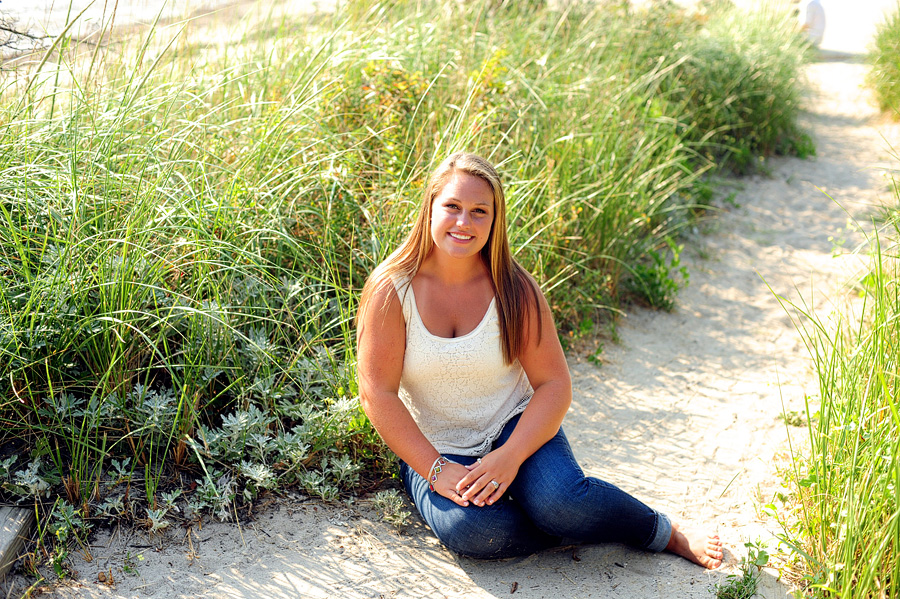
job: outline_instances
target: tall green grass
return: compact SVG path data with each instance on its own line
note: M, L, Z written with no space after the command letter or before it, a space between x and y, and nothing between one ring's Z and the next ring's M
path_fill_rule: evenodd
M896 119L900 113L900 55L900 3L895 7L878 26L869 56L871 67L867 82L874 91L880 109L884 112L891 114Z
M334 14L298 20L261 5L233 30L155 26L136 42L88 48L61 43L40 63L4 80L0 100L0 347L1 445L10 457L0 461L0 480L7 495L39 502L53 530L82 533L96 513L138 521L155 532L176 518L212 511L224 519L264 490L293 485L327 500L379 478L391 463L355 400L353 325L357 294L367 275L405 233L432 165L459 148L479 152L497 163L507 184L514 251L545 287L561 328L573 330L616 309L624 280L649 270L638 268L671 239L705 201L709 189L699 178L717 165L790 148L779 140L803 138L795 128L799 44L778 14L740 20L729 12L694 16L670 7L663 13L630 12L619 6L571 3L558 10L535 2L351 2Z
M900 356L900 219L895 208L886 225L871 241L872 269L858 283L862 304L859 319L840 317L835 323L824 317L812 315L803 329L819 376L819 399L807 405L810 447L795 454L793 468L787 475L794 496L779 515L797 572L809 588L808 597L894 598L900 594L900 406L900 368L897 361Z
M811 597L892 597L900 595L900 409L898 405L900 332L900 214L894 206L868 245L872 262L871 271L859 280L858 289L863 301L859 317L840 316L836 321L811 314L803 329L818 373L820 393L817 403L807 406L810 438L810 447L795 454L793 469L786 475L793 505L778 512L793 573L803 580ZM900 12L895 10L879 27L870 57L872 67L867 80L884 112L896 114L898 99L897 39L900 34ZM895 182L893 197L900 200L900 191Z

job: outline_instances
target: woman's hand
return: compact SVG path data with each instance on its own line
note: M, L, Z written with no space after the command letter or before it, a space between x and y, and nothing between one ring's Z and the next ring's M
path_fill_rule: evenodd
M515 478L521 463L510 456L504 451L504 447L500 447L466 468L467 472L456 485L455 490L464 501L471 501L477 506L491 505L501 498Z
M462 507L469 507L469 500L463 498L457 490L459 482L469 473L467 467L449 461L441 467L441 471L438 475L434 487L435 492L453 501Z

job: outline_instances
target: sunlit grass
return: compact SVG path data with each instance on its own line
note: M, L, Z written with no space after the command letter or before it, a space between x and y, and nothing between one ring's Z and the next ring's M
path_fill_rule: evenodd
M900 255L898 249L900 222L895 209L870 241L871 270L858 281L857 289L862 301L858 318L807 313L802 328L819 376L819 397L808 405L809 448L799 447L787 480L793 494L777 514L785 530L783 538L791 556L792 569L809 589L809 597L891 598L900 594L900 445L900 410L898 406L900 339Z
M878 26L870 52L869 57L871 69L868 75L868 83L874 91L880 109L884 112L893 116L895 120L900 116L900 73L900 2L894 8Z

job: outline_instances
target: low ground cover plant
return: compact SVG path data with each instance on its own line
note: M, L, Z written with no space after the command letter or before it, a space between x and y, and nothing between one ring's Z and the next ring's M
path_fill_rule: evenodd
M719 165L750 161L803 140L795 125L800 44L779 14L739 22L731 13L690 14L671 6L655 14L602 3L422 2L351 2L329 15L297 18L260 4L239 26L201 34L202 23L182 29L157 24L136 41L83 47L61 38L52 50L6 74L0 89L0 386L0 484L7 499L37 506L45 542L35 554L59 567L70 538L82 539L99 518L121 518L159 534L179 519L233 518L262 493L292 487L328 501L374 484L394 467L355 399L354 318L357 294L369 272L402 237L433 161L464 147L497 162L507 183L515 252L545 287L561 328L572 331L615 310L629 276L643 276L632 289L664 307L683 282L674 237L710 197L702 176ZM711 73L722 73L721 99Z

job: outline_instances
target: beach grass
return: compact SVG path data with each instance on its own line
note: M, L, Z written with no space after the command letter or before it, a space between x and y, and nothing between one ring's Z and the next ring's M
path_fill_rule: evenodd
M819 396L807 399L805 419L809 432L809 447L795 447L791 468L784 473L790 493L780 507L770 505L784 531L781 537L789 571L804 587L808 597L892 597L900 594L900 420L898 393L900 338L897 325L900 318L900 213L896 208L900 195L900 188L894 180L891 206L875 220L874 232L861 251L867 252L871 267L855 280L854 291L860 296L856 309L845 313L815 314L800 306L804 319L798 322L816 367L819 383ZM879 27L870 57L871 67L867 82L872 88L883 112L896 117L898 104L896 40L900 34L900 12L895 10Z
M800 579L809 597L846 597L863 598L892 597L900 594L900 436L900 411L898 407L900 332L900 252L900 220L895 206L888 212L867 245L872 267L857 280L854 290L861 296L857 310L844 314L813 314L807 310L800 326L818 372L819 397L808 398L806 418L809 434L809 447L797 446L786 476L791 493L778 509L770 505L783 527L782 539L791 572Z
M356 402L354 320L358 292L372 268L403 238L431 167L455 149L478 152L497 163L507 188L514 253L544 286L562 332L583 330L615 313L624 296L669 299L678 286L677 235L710 201L705 174L719 167L744 171L772 152L795 152L806 143L796 124L801 47L783 15L630 11L617 4L485 2L351 2L326 15L296 17L273 5L257 5L236 24L161 23L101 45L80 45L63 36L51 50L5 74L0 91L0 303L2 489L8 497L35 504L55 538L84 536L96 518L123 518L154 531L209 511L226 520L264 491L293 486L328 501L370 486L392 471L391 459ZM59 562L61 549L43 548Z
M900 116L900 3L885 18L879 25L868 57L871 65L867 82L874 92L881 111L892 116L896 121Z

